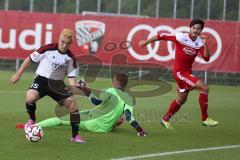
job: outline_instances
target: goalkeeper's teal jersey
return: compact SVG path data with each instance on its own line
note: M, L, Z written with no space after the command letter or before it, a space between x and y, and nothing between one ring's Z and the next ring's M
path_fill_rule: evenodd
M132 98L125 92L119 89L114 88L110 88L103 91L99 94L99 99L103 102L95 108L96 109L83 111L80 114L81 117L80 128L83 129L95 132L107 132L111 131L114 125L118 120L125 110L127 109L131 112L133 112L133 108L134 102Z

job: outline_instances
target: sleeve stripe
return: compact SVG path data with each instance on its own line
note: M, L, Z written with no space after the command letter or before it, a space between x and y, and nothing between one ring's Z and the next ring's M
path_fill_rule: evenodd
M31 62L35 63L37 63L33 61L30 55L29 56L29 57L31 61Z

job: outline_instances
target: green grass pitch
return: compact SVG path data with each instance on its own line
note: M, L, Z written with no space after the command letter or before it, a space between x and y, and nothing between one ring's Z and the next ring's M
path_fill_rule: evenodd
M174 130L167 130L159 124L160 115L164 113L175 96L175 84L173 83L173 90L166 94L160 96L148 98L138 98L135 112L138 116L140 123L148 133L148 137L137 137L135 130L126 122L118 128L114 129L113 132L105 134L80 131L81 136L87 140L87 144L74 144L69 141L71 134L70 127L62 127L48 128L44 129L44 137L39 143L29 143L25 137L23 130L19 130L15 128L15 124L21 122L26 122L28 117L25 110L25 98L26 90L30 84L34 77L34 73L25 73L19 82L12 87L9 83L9 79L13 72L0 71L0 134L0 160L38 160L49 159L54 160L95 159L110 159L123 157L143 155L147 154L185 150L200 148L205 148L240 144L240 127L239 123L240 103L240 87L219 86L213 85L210 86L209 104L209 111L210 117L219 121L221 125L211 128L201 126L200 109L198 103L198 94L195 90L191 93L186 103L173 119L172 124L175 128ZM209 160L214 159L231 160L240 158L240 148L229 149L166 155L166 156L147 158L150 159L173 160ZM37 111L36 113L38 121L55 116L54 110L56 103L51 99L46 97L37 103ZM93 87L102 88L112 85L109 79L100 78L94 83L89 85ZM77 97L79 109L88 109L93 108L87 98L83 97Z

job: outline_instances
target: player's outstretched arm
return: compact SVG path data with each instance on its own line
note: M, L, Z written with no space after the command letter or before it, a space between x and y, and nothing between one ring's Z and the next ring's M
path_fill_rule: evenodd
M154 36L149 39L145 40L141 40L138 45L140 46L138 47L143 47L150 43L154 42L158 40L159 40L158 37L159 36Z
M137 135L140 136L147 136L147 134L144 130L135 119L133 115L133 108L129 106L127 106L127 107L124 111L124 112L126 119L133 128L137 131Z
M90 89L89 89L87 85L84 81L85 80L79 80L76 84L79 89L82 90L85 95L89 98L94 105L98 105L102 103L103 101L92 93Z
M84 80L79 80L76 84L77 87L81 90L82 90L84 94L88 97L90 96L91 92Z
M31 62L30 57L27 57L24 61L21 66L15 74L11 77L10 82L12 84L18 83L17 82L20 78L26 69L30 64Z

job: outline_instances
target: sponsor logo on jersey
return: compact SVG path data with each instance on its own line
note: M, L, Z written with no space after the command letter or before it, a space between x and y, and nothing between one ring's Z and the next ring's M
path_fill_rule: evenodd
M184 47L183 49L184 53L189 55L193 56L197 54L196 50L193 49L189 47Z

